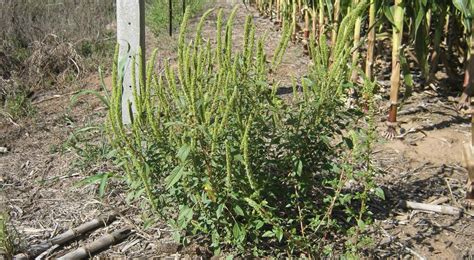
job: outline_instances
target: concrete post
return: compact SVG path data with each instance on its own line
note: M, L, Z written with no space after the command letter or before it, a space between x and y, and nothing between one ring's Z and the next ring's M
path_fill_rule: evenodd
M136 110L133 98L132 89L132 84L133 80L136 80L138 87L140 77L145 78L145 64L141 64L144 68L141 74L139 71L139 51L141 48L143 55L143 63L145 60L145 0L117 0L117 39L119 46L119 61L125 60L126 62L124 74L124 78L122 88L123 93L122 100L122 120L124 124L130 124L133 119L133 114ZM136 79L132 78L132 66L136 66ZM136 64L132 64L132 58L136 56ZM129 102L133 105L129 109Z

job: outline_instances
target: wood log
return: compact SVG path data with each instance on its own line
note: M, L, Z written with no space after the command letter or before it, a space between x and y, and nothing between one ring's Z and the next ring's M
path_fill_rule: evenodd
M78 248L75 250L70 252L63 256L58 258L62 260L71 259L81 259L88 258L110 247L110 246L122 241L132 234L131 228L124 228L119 230L112 232L114 233L107 234L94 241L90 243L85 246Z
M411 209L428 211L445 214L460 216L463 212L462 209L455 207L444 205L437 205L421 203L414 202L408 201L401 201L401 206L407 208Z
M31 246L26 253L15 255L15 259L27 259L36 257L47 250L55 245L61 246L75 239L100 227L106 226L115 220L118 214L114 212L112 213L106 214L98 217L75 228L69 230L43 243Z

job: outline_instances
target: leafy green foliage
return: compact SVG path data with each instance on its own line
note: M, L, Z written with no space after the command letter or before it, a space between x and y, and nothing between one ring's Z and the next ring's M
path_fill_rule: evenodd
M468 0L454 0L453 3L456 8L460 11L463 19L463 23L466 29L466 30L470 32L472 27L472 21L474 18L474 1Z
M318 44L312 43L311 53L315 62L309 77L302 79L301 89L295 85L291 101L284 100L277 95L278 84L270 85L267 80L268 69L263 48L266 38L255 39L255 29L251 16L246 19L243 50L233 50L232 32L235 8L224 25L222 11L218 14L216 44L202 37L201 30L209 11L205 13L197 28L194 40L186 44L185 38L189 8L184 17L180 32L177 67L165 63L163 74L153 74L156 51L146 67L146 80L133 85L136 110L131 125L123 125L121 108L123 69L119 66L117 51L113 72L113 89L108 117L108 133L125 173L124 178L131 188L130 199L140 199L145 196L152 211L166 220L173 229L175 239L186 242L189 235L199 236L207 242L217 256L221 251L260 255L264 254L317 256L325 248L342 246L329 240L339 234L362 233L369 215L366 204L374 185L371 180L373 171L370 167L371 130L347 133L361 115L345 109L344 104L347 83L350 39L356 18L363 8L362 4L340 23L339 36L331 49L323 38ZM287 43L282 42L272 66L277 65ZM288 42L291 31L286 29L282 38ZM350 180L355 180L359 185L351 187Z

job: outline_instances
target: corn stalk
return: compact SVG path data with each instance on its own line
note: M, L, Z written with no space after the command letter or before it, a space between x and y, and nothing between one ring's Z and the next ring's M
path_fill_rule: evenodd
M295 0L291 0L291 3L290 3L292 10L291 8L292 14L291 18L292 24L292 40L294 41L296 40L297 30L297 3Z
M393 19L394 18L392 41L392 70L391 79L390 100L389 117L388 115L389 130L390 134L393 134L394 126L397 120L397 115L398 95L400 84L400 57L402 40L403 36L404 16L404 0L395 0L394 5Z
M331 42L333 43L336 41L337 33L339 25L339 21L341 4L341 0L335 0L333 7L333 21L331 35Z
M418 66L421 70L422 76L425 80L429 75L429 70L428 57L430 41L429 34L430 32L432 12L432 5L427 1L406 1L406 17L411 25L409 29L410 35L414 42L415 55L417 60ZM406 77L409 72L406 69L404 76ZM406 66L403 63L402 66Z
M465 62L465 69L463 87L463 93L460 98L461 106L468 103L469 99L474 93L473 85L474 77L474 63L473 59L474 51L474 1L466 0L456 0L452 2L459 11L460 11L463 24L467 33L468 53L467 51Z
M305 40L308 40L310 32L310 10L309 6L305 4L304 11L304 23L303 36Z
M276 0L276 19L275 23L277 26L281 25L281 10L280 12L281 2L283 0Z
M323 1L324 0L319 0L319 4L318 6L319 10L318 14L319 14L318 24L319 30L319 39L325 32L325 7Z
M428 82L432 81L436 72L438 68L439 58L441 50L441 43L447 16L448 7L445 1L441 1L436 7L437 15L439 19L436 24L435 28L435 32L433 42L433 50L430 61L430 73L428 78Z
M370 0L369 7L368 37L367 36L368 41L367 46L367 53L366 64L365 73L368 80L370 81L372 80L372 76L374 59L374 51L376 36L375 27L374 29L375 24L376 14L376 0Z
M354 33L353 44L354 50L352 56L352 65L353 67L351 76L351 80L352 82L356 82L358 77L358 70L356 67L359 60L359 56L360 54L359 50L360 40L361 25L362 21L362 17L358 16L355 23ZM353 0L353 5L356 6L359 2L359 0Z

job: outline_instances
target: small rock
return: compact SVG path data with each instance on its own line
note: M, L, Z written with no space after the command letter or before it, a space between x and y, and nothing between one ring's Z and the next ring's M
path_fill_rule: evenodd
M8 151L7 147L0 147L0 154L4 154L8 152Z

